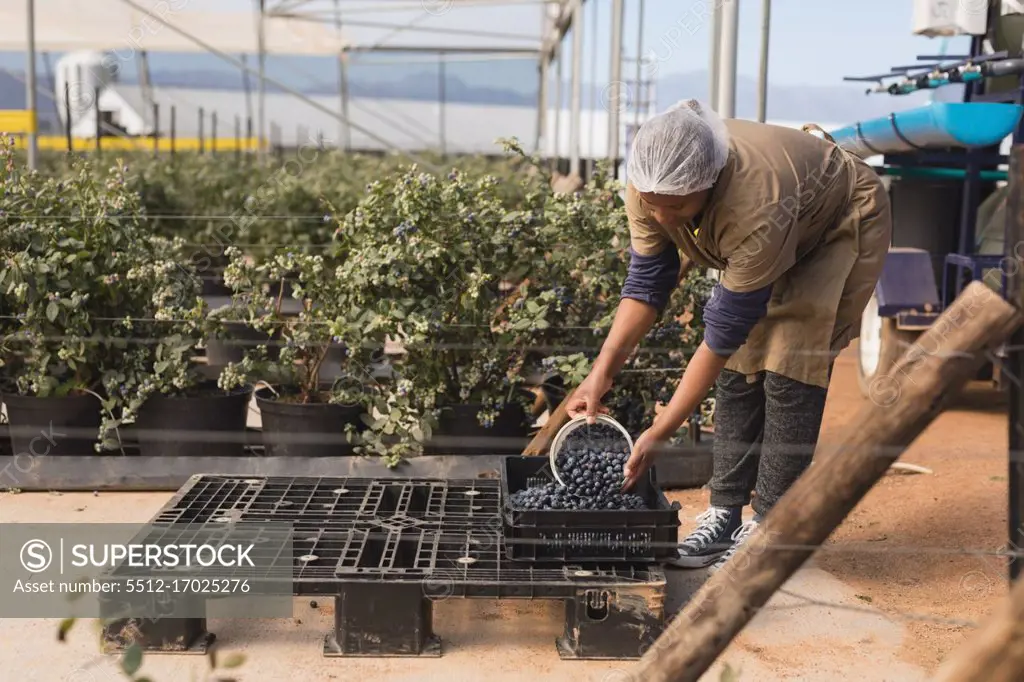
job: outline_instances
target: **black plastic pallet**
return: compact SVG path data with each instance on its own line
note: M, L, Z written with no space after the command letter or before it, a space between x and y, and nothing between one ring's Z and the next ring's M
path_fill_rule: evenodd
M335 596L335 631L325 639L324 656L440 656L440 643L431 627L432 603L449 598L520 599L560 599L566 602L565 634L556 643L562 658L634 659L640 657L662 631L665 575L657 566L580 563L534 567L510 561L503 531L501 485L494 479L382 479L339 477L245 477L206 475L193 477L150 522L161 527L232 524L247 525L290 523L295 528L291 588L295 596ZM124 640L119 634L127 624L147 650L201 651L209 640L204 619L163 619L156 623L138 619L114 622L104 631L108 648L118 649Z

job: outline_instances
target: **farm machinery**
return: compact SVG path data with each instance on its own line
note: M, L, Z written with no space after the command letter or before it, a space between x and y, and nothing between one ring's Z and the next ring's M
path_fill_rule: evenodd
M875 84L867 92L902 97L928 90L963 88L960 101L935 101L829 131L839 146L873 164L888 184L893 216L893 239L882 274L862 319L857 362L861 390L869 396L876 378L885 375L918 335L930 326L971 280L981 280L1007 297L1009 247L1005 236L1008 146L1024 142L1024 51L1024 14L1009 12L1004 3L992 2L987 15L963 15L963 3L916 2L915 7L915 33L931 36L970 35L969 55L919 55L917 64L895 67L888 73L845 79ZM1002 383L991 363L980 377Z

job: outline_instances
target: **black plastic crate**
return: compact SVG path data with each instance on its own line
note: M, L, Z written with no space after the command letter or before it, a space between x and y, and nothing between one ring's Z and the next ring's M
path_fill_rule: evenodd
M644 497L649 509L641 510L545 511L512 509L510 496L517 491L554 480L547 458L539 457L507 457L504 463L501 480L507 552L511 560L537 562L652 562L675 555L677 551L680 504L670 503L657 485L655 469L651 468L647 476L639 482L634 492Z

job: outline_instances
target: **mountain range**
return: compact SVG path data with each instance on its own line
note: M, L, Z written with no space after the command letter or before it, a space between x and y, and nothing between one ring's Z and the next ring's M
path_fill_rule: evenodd
M927 103L926 92L897 98L887 95L865 95L865 85L808 86L776 84L770 86L768 94L768 119L782 121L839 124L883 116L893 111ZM388 79L352 78L349 89L354 97L437 101L439 86L437 74L419 71ZM471 84L456 76L448 75L445 80L446 101L504 106L535 106L537 94L509 87ZM238 75L220 70L175 70L154 72L152 81L160 86L242 91L244 87ZM656 83L656 105L659 112L682 98L706 99L708 91L707 72L694 72L661 75ZM25 108L25 87L19 75L0 71L0 110ZM740 75L737 80L736 117L756 118L757 81ZM44 95L39 97L42 127L48 128L57 121L53 99ZM338 92L335 84L314 82L301 88L306 95L329 95ZM943 101L958 101L961 95L961 86L951 86L932 92ZM591 106L592 89L586 83L583 88L583 108ZM569 88L567 83L562 91L567 108ZM267 92L280 91L268 83ZM51 85L45 92L53 92Z

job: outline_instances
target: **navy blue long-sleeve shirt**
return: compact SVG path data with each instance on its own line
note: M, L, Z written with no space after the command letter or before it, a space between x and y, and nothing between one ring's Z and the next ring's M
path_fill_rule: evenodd
M772 291L771 286L744 293L730 291L720 284L716 284L704 309L705 342L712 351L723 357L729 357L744 344L751 330L766 314ZM643 256L630 249L630 263L626 280L621 293L621 298L630 298L651 305L660 311L665 308L673 290L678 284L680 261L678 251L670 246L655 256Z

